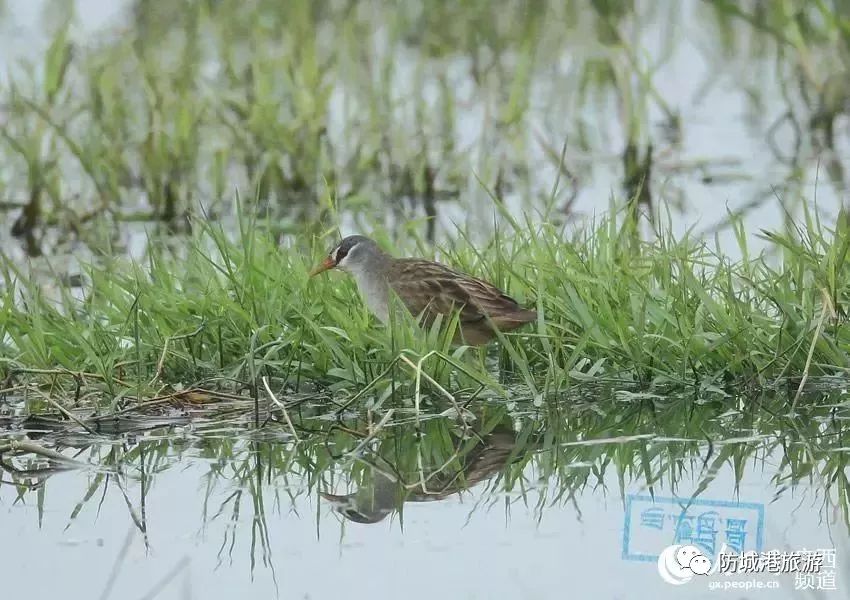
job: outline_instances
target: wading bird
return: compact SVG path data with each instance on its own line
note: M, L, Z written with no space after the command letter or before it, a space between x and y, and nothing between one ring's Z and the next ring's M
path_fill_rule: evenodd
M513 299L488 282L453 270L437 262L412 258L395 258L385 252L372 240L363 236L355 235L344 238L309 275L314 276L329 269L338 268L352 275L369 310L385 324L389 321L392 294L396 295L412 315L421 317L422 325L429 326L441 315L445 321L457 311L459 330L454 342L472 345L486 344L496 336L496 331L509 332L537 319L537 312L522 307Z

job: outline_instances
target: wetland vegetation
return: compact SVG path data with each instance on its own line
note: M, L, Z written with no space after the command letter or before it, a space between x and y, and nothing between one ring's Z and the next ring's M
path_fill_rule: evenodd
M34 507L35 541L61 521L52 541L91 531L110 548L96 570L108 598L134 577L124 562L135 543L147 553L172 542L163 525L188 532L164 507L199 523L198 539L174 544L183 553L131 588L152 598L183 581L182 597L191 597L188 555L227 581L225 563L244 563L263 592L289 598L286 571L312 568L292 554L312 535L317 553L365 525L416 528L418 513L440 532L440 512L421 512L426 505L462 515L460 525L531 515L522 532L552 522L618 529L629 494L762 501L778 513L805 505L803 518L830 522L843 540L850 526L846 449L850 222L845 211L850 99L850 6L845 0L755 2L526 2L414 3L202 0L122 3L119 16L87 30L94 3L46 1L31 48L6 64L0 83L0 507ZM352 281L338 274L311 280L306 273L344 233L367 233L396 254L431 257L490 281L539 313L539 320L482 350L455 346L442 330L424 331L407 322L381 326L365 309ZM0 1L0 27L10 27L24 4ZM138 533L116 538L102 529L124 521ZM793 547L813 542L794 531L781 541ZM558 577L546 579L541 598L557 594ZM339 514L342 534L329 531L328 514ZM610 539L594 547L620 559ZM536 546L526 540L516 545L532 559ZM607 499L615 506L593 521Z

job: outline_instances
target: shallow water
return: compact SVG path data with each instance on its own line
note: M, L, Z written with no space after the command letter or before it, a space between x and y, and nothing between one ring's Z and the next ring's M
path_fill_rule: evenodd
M510 407L489 403L471 407L476 417L465 429L458 421L423 416L417 438L414 414L400 404L381 428L372 414L373 438L364 440L330 424L368 433L368 416L351 414L336 422L322 401L290 409L299 443L283 420L274 417L257 431L248 412L222 419L193 414L191 408L162 412L160 420L181 417L181 423L115 437L99 434L43 432L44 424L15 420L0 441L41 428L37 441L89 466L27 476L6 469L0 489L0 529L7 534L0 550L6 590L35 597L228 598L235 596L295 598L350 597L552 598L713 597L708 586L750 581L781 586L768 592L737 591L735 597L800 598L793 575L700 576L678 587L662 581L654 557L677 537L718 552L724 542L741 544L745 551L836 549L835 592L819 591L809 597L845 597L850 581L846 483L848 405L842 392L813 392L804 396L796 417L783 416L783 400L772 394L747 398L675 398L598 389L540 407L518 401ZM51 461L24 455L5 461L19 468L45 468ZM7 484L12 479L42 482L34 490ZM683 520L696 525L689 533L680 524Z
M668 206L672 230L679 236L689 230L711 237L718 232L722 251L734 257L740 254L734 234L726 224L730 212L741 212L746 232L781 228L787 211L798 216L801 202L816 203L824 222L831 223L847 196L846 161L848 154L847 115L839 114L835 123L835 148L829 150L806 125L809 116L800 94L817 95L818 89L796 90L794 55L763 31L736 20L728 33L715 25L710 3L691 0L640 5L627 36L644 68L652 70L652 91L641 88L634 78L640 144L655 146L652 183L655 204L666 224ZM558 179L557 168L540 141L544 141L557 152L567 139L566 165L577 177L574 202L564 220L580 223L609 209L609 198L624 199L622 155L628 137L621 99L609 88L589 100L577 91L583 67L595 60L622 61L614 49L599 44L591 10L578 10L576 22L563 23L573 34L543 62L553 66L532 72L524 138L493 133L493 102L504 90L472 83L468 58L459 53L457 58L436 63L416 80L419 66L416 48L390 48L400 65L392 81L400 112L422 97L429 111L439 114L439 76L445 71L457 97L453 118L454 144L465 149L457 166L465 179L456 190L458 199L439 202L439 237L451 236L457 224L471 218L480 224L482 236L489 236L494 217L493 204L478 178L492 186L495 156L529 170L504 197L514 214L536 213ZM35 62L32 70L38 74L42 53L48 42L43 29L52 23L49 3L9 0L7 6L0 67L13 67L21 58ZM78 1L75 31L80 44L93 46L105 35L111 35L125 27L131 2ZM346 127L354 121L344 83L334 88L330 108L328 136L341 148L346 148ZM132 223L124 232L128 250L144 246L145 233ZM826 58L811 66L819 87L836 73ZM664 105L679 115L681 130L670 135ZM344 214L342 233L360 232L361 226L352 214ZM20 250L0 228L0 248L17 256ZM562 180L557 205L566 205L570 195L569 184ZM751 251L766 246L765 239L750 237ZM251 187L234 174L230 189ZM729 35L737 50L730 54L722 36ZM375 62L380 62L380 49L373 49ZM422 217L416 209L404 218Z

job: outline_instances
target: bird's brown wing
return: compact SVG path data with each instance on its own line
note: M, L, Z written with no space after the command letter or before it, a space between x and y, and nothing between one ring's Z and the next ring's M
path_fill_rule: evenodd
M459 309L459 324L464 325L482 321L487 317L495 319L502 314L522 310L515 301L487 282L453 270L439 263L416 259L402 259L395 261L389 273L389 284L408 309L414 315L423 315L424 323L430 323L439 315L448 315Z

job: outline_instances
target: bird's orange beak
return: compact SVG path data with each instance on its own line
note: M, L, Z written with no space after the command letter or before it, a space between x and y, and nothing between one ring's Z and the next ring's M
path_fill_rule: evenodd
M342 504L346 502L349 496L341 495L337 495L329 493L324 492L320 492L320 496L325 500L333 504Z
M328 256L323 262L318 265L311 271L310 270L309 276L312 277L330 269L336 267L336 263L332 257Z

